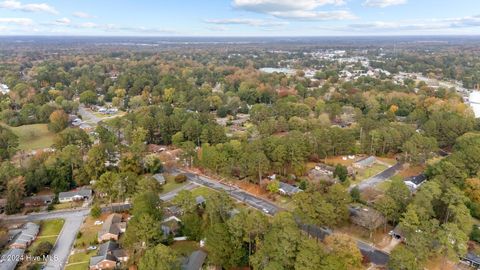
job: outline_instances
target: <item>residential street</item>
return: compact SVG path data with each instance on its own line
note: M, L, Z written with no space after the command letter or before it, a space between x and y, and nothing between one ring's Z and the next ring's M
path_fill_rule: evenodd
M70 251L76 237L78 231L83 223L85 217L89 214L90 210L88 209L77 209L71 210L50 212L34 213L27 215L7 216L2 218L2 222L21 222L36 221L54 219L64 219L65 222L50 255L51 260L47 262L45 269L56 270L62 270L67 261Z
M232 197L249 205L254 208L258 209L271 215L274 215L283 209L264 199L255 196L236 187L226 185L211 179L181 170L177 170L177 172L181 172L185 174L191 182L217 190L221 191L225 191ZM386 265L389 258L388 254L373 247L368 244L358 240L357 245L363 255L369 259L373 263L380 265ZM297 222L302 230L313 237L322 239L332 233L331 230L324 228L320 228L316 226L303 224L302 222L297 220ZM394 168L393 170L388 170L389 172L382 171L383 177L389 178L388 174L394 174L399 164L397 164L389 169Z
M83 104L82 103L79 107L78 112L79 115L81 115L83 121L86 122L91 122L95 124L98 124L102 119L96 116L85 108Z

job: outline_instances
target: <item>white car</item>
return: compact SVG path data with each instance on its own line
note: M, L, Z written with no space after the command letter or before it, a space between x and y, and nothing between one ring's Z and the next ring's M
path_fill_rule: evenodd
M98 248L95 246L90 246L86 249L90 251L92 250L96 250Z
M98 220L94 222L94 225L101 225L105 222L101 221Z
M262 211L267 214L270 214L269 210L265 208L263 208Z

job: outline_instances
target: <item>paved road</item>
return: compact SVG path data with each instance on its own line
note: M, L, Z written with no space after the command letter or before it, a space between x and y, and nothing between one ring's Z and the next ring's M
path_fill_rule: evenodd
M81 116L83 121L86 122L90 122L96 124L103 120L102 119L96 116L88 110L85 108L83 104L82 103L79 107L78 112Z
M183 171L182 171L188 178L191 182L214 189L220 191L225 191L232 197L239 201L246 203L252 207L271 215L275 214L281 210L278 206L266 200L257 197L238 188L238 187L226 185L213 180L206 177Z
M403 165L402 163L397 163L376 175L365 180L360 183L361 184L355 185L361 190L363 190L370 187L373 187L382 182L387 180L398 173L401 169ZM356 186L350 186L349 190L354 189L352 188Z
M180 191L185 190L190 190L194 189L198 187L198 185L194 183L190 183L186 185L173 190L167 193L161 195L160 198L163 201L169 201L173 199Z
M87 209L82 211L78 212L76 216L71 216L66 218L64 225L55 245L51 253L50 252L51 258L46 264L45 269L52 270L59 270L63 269L66 264L73 244L76 238L76 236L80 228L84 221L85 217L90 213Z
M2 222L29 222L53 219L64 219L65 223L50 254L52 259L48 261L45 269L54 270L62 270L68 259L71 248L75 240L78 231L83 223L85 218L91 210L83 208L82 209L58 211L51 212L33 213L26 215L19 215L2 217Z
M203 176L201 176L183 171L182 172L187 176L189 181L221 191L226 191L232 197L266 213L273 215L282 210L281 208L270 202L261 198L259 198L236 187L229 186ZM370 262L379 265L387 265L389 258L388 254L373 247L368 244L361 241L357 241L357 245L363 255L368 258ZM301 221L297 219L297 223L302 230L306 233L321 240L334 232L328 229L302 223Z

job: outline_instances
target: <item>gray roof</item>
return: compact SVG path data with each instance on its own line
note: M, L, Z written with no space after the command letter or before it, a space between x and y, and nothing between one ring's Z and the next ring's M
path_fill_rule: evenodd
M84 188L86 189L81 189L76 191L62 192L59 193L59 199L66 198L71 198L77 196L85 197L89 197L89 199L92 195L92 190L88 188Z
M120 234L120 229L118 225L122 220L122 216L119 214L111 214L110 217L109 215L102 226L102 228L98 233L99 237L100 237L108 233L114 234L116 235Z
M154 173L153 178L156 180L161 184L165 183L165 179L163 175L164 174L155 174Z
M118 261L118 258L113 255L113 251L118 250L119 248L119 244L113 241L109 241L100 245L98 249L97 256L93 256L90 260L90 266L96 265L97 264L104 260L117 261Z
M426 179L426 178L425 174L421 174L419 175L405 178L404 181L409 181L413 183L418 186L419 185L425 181Z
M30 222L28 222L22 227L21 231L15 238L11 244L18 244L27 245L31 243L36 237L39 232L40 226L37 224Z
M287 194L295 194L302 191L302 190L297 187L291 185L283 182L280 182L280 190L284 191Z
M10 249L1 255L0 260L0 270L13 270L15 269L18 262L17 260L9 259L7 258L15 257L13 258L21 256L25 253L23 249Z
M376 158L374 156L370 156L370 157L365 158L354 163L357 165L364 167L370 166L376 162Z
M198 251L193 252L186 260L182 266L182 270L200 270L204 263L207 256L207 253L201 250L196 250Z

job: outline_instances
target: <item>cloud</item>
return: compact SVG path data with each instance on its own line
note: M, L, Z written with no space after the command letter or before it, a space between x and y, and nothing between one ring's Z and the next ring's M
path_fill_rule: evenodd
M407 0L367 0L364 2L364 6L375 7L385 8L386 7L405 4L407 3Z
M24 26L28 26L33 25L33 20L32 20L28 18L0 18L0 23L10 24L14 24Z
M284 12L304 10L313 10L321 6L328 5L341 5L345 4L345 0L233 0L233 6L239 9L241 9L261 13Z
M302 11L280 12L274 12L270 14L280 18L289 19L301 20L305 21L314 20L349 20L358 19L355 15L348 11L342 10L336 11Z
M63 17L65 18L62 18L55 20L55 23L59 25L68 25L72 22L71 21L69 18Z
M252 12L267 14L281 19L304 20L343 20L356 19L356 16L349 11L345 10L332 10L326 11L322 10L318 10L318 8L326 5L340 6L345 4L345 0L234 0L233 5L235 8Z
M217 25L213 26L207 27L208 30L216 32L223 32L231 30L228 27L219 25Z
M84 12L78 11L76 12L74 12L73 15L74 16L78 18L95 18L95 16L89 14Z
M417 20L389 21L391 22L383 21L378 21L361 23L351 24L344 26L322 27L318 27L318 29L349 32L367 32L374 33L383 32L392 33L392 31L423 31L442 30L446 31L454 29L467 28L473 28L480 27L480 15L471 16L456 18L430 19Z
M18 11L31 12L44 12L54 14L58 14L58 11L53 7L45 3L39 3L23 4L20 2L16 0L5 0L7 1L0 2L0 8Z
M76 25L76 27L81 28L94 28L98 26L96 23L90 22L86 22L84 23L83 23Z
M266 27L279 26L283 26L289 24L286 22L278 21L262 20L258 19L236 18L231 18L229 19L209 19L205 20L205 22L210 24L225 25L246 25L258 27Z

